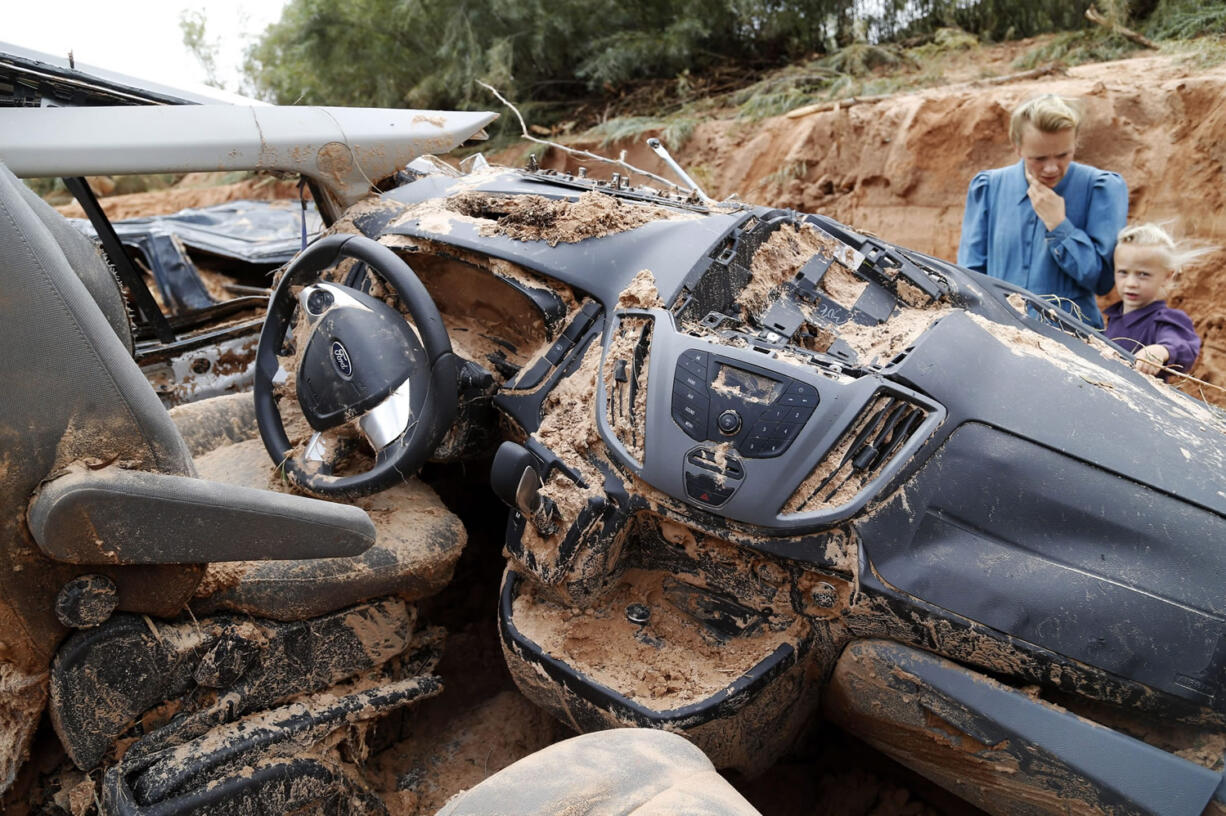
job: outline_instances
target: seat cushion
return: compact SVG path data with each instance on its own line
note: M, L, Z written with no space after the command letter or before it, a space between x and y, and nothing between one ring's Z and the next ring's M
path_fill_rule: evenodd
M466 540L465 528L428 485L414 479L355 503L369 514L376 528L376 544L359 556L295 561L254 561L211 564L198 588L192 609L204 613L227 609L280 620L293 620L322 614L368 599L385 595L397 595L411 601L435 594L449 582ZM276 478L276 472L259 438L221 446L197 458L196 467L202 478L249 487L288 492L288 485Z
M718 772L698 748L679 735L650 729L616 729L586 734L554 744L511 765L471 789L452 798L436 816L530 816L562 813L576 816L761 816Z
M258 431L253 394L249 391L203 399L175 406L168 411L193 456L197 458L221 446L258 438Z

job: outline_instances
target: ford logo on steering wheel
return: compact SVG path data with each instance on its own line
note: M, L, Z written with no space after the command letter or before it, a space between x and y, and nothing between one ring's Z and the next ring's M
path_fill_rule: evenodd
M344 345L337 340L333 340L331 347L331 359L334 366L340 375L347 380L351 378L353 371L352 361Z

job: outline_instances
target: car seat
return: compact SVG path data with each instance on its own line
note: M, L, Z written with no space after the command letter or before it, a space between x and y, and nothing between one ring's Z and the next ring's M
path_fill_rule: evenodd
M127 315L113 276L96 248L0 164L0 246L4 246L0 317L5 393L0 406L0 793L13 783L49 695L52 721L69 757L84 771L115 759L114 742L126 731L138 739L106 774L107 809L128 812L222 812L274 796L288 809L323 800L370 801L348 771L306 749L344 725L362 721L439 690L437 679L426 676L438 649L437 636L414 635L411 602L445 585L464 544L463 527L426 486L415 482L396 489L411 497L383 496L378 525L360 508L235 483L199 479L190 448L132 359ZM237 436L194 431L197 451L212 447L213 475L239 474L225 459ZM230 429L242 423L242 397L219 407ZM137 723L149 709L160 706L166 716ZM315 694L287 708L284 699Z

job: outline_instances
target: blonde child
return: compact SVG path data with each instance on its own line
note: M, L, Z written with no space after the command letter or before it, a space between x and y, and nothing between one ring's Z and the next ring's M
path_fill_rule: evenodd
M1138 371L1168 379L1171 370L1187 373L1199 353L1202 344L1185 312L1167 306L1162 298L1166 287L1184 262L1199 253L1180 251L1171 236L1162 228L1150 222L1126 228L1119 233L1114 255L1115 285L1121 300L1106 309L1103 314L1107 319L1106 336L1136 355Z

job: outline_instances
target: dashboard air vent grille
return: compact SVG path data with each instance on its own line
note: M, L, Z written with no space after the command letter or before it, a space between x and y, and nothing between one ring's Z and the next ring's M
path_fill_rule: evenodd
M784 506L784 514L798 514L834 508L848 503L883 471L923 423L928 414L927 409L894 394L879 391L867 404L851 425L821 459Z
M647 381L653 318L637 316L622 316L613 332L603 370L606 399L606 417L609 426L633 459L641 466L644 456L647 407Z

